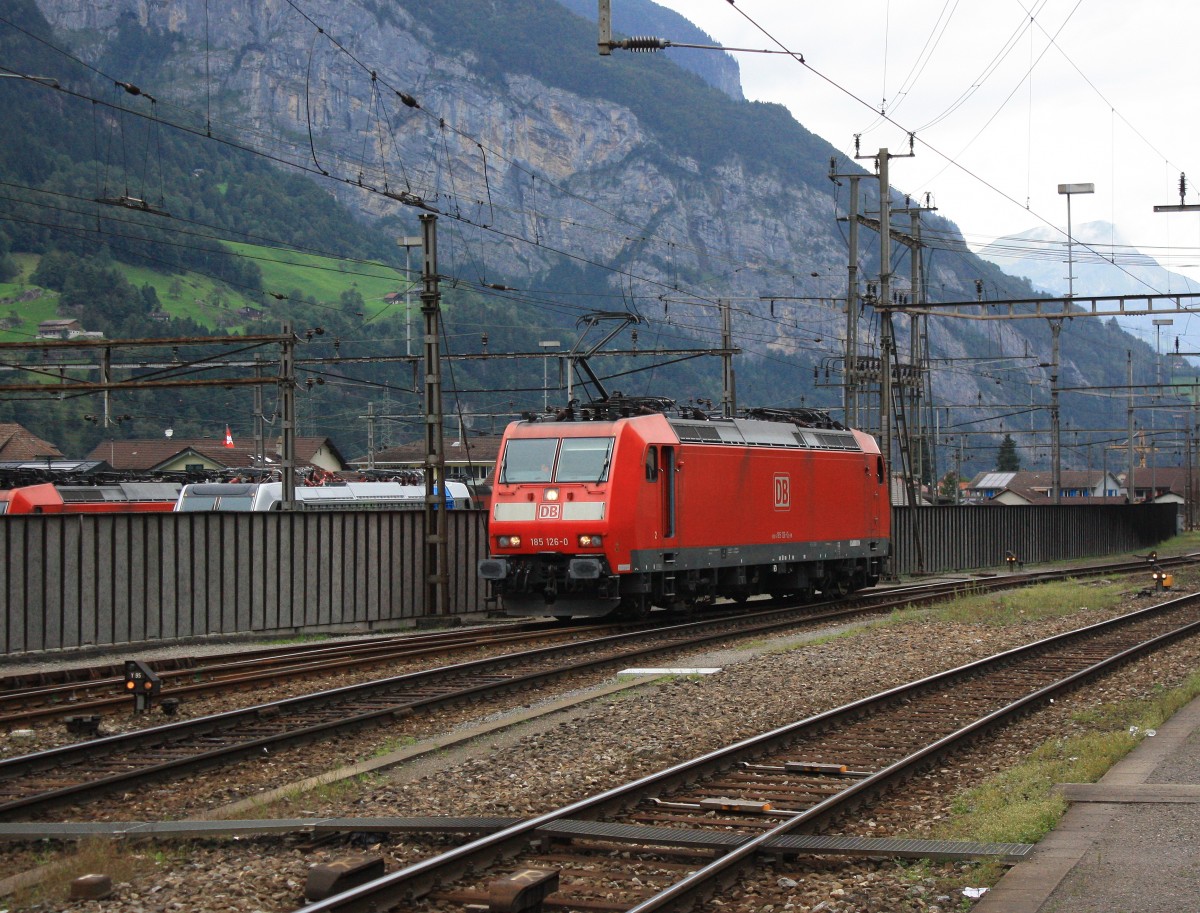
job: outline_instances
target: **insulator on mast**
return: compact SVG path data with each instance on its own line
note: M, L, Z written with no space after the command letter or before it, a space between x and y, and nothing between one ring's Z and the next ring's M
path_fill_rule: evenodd
M619 42L619 46L633 52L652 52L669 47L671 43L667 40L651 36L634 36Z

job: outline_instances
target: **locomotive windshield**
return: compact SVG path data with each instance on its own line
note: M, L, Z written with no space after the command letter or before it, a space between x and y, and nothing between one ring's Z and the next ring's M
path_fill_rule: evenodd
M505 483L596 482L607 480L614 438L539 438L535 439L511 439L507 442L499 480Z
M549 483L552 479L552 471L559 440L555 438L541 438L537 439L511 439L507 443L500 475L501 481L505 483L538 482Z
M613 438L572 438L563 440L560 452L559 461L555 477L555 482L595 482L604 481L607 477L613 443Z

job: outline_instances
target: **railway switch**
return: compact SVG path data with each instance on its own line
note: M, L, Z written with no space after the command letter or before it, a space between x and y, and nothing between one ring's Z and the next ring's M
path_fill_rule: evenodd
M560 871L551 869L525 869L506 877L494 880L488 884L488 910L492 913L535 913L542 910L545 898L558 890Z
M154 699L161 691L161 681L158 675L145 663L139 660L125 660L125 691L134 697L134 713L147 712L151 707Z
M789 761L784 763L784 768L787 772L809 774L818 774L836 776L844 776L849 774L847 766L843 764L797 761Z
M699 807L704 810L716 810L730 812L757 813L765 813L772 811L772 805L768 802L752 800L745 800L730 798L705 798L700 801Z

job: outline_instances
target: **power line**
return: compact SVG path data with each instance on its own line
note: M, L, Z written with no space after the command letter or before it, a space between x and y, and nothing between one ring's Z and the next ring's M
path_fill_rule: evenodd
M801 54L791 51L745 11L742 7L730 4L736 11L753 26L786 51L792 59L838 91L846 95L858 103L874 111L874 107L852 91L808 63ZM961 163L954 157L944 152L926 140L922 139L922 144L947 163L1000 197L1016 205L1021 206L1019 202L992 183ZM905 132L911 138L915 138L915 131L908 129L894 120L892 116L882 112L877 112L882 119ZM1052 221L1022 206L1046 226L1056 231L1061 231ZM1086 243L1075 241L1083 248L1091 249ZM1145 284L1142 278L1130 275L1137 281Z

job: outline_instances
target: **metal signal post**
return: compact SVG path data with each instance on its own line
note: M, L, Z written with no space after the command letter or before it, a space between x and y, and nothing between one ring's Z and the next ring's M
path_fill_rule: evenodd
M421 303L424 327L425 417L425 499L424 510L425 532L425 615L445 614L449 609L445 602L448 578L446 496L440 356L440 292L437 265L436 230L437 215L425 213L420 216L423 241L423 261Z

